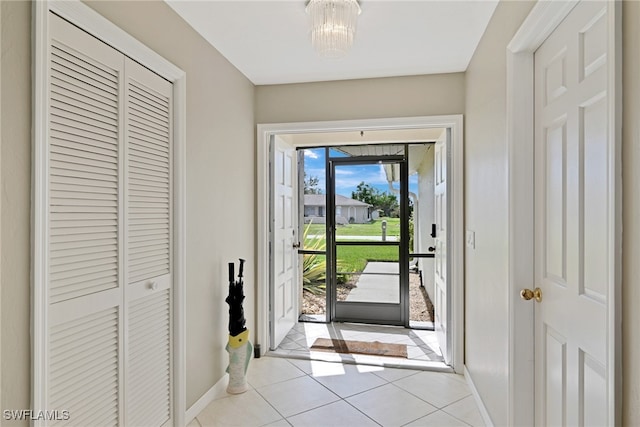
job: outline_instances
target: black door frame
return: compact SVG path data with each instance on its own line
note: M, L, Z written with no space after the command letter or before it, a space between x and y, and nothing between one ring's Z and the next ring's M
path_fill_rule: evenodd
M352 322L376 324L395 325L409 327L409 206L408 183L408 144L389 144L403 146L403 155L387 155L344 157L330 157L330 149L326 147L326 168L327 210L326 214L327 258L328 277L326 302L328 322ZM335 167L347 165L382 164L386 163L400 164L400 242L344 242L339 245L397 245L399 252L399 304L384 303L342 302L337 301L336 241L335 236L336 221L335 212Z

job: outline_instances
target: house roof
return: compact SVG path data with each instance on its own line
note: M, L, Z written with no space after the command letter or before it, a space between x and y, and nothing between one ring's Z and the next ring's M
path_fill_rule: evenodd
M326 195L304 194L304 206L326 206ZM369 204L340 195L335 195L336 202L336 206L354 206L369 207Z

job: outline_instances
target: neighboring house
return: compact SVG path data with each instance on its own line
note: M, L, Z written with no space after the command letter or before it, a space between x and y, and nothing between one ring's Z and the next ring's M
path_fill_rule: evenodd
M371 205L357 200L340 195L336 195L336 221L338 224L355 223L361 224L371 221ZM304 222L326 223L326 195L304 194Z

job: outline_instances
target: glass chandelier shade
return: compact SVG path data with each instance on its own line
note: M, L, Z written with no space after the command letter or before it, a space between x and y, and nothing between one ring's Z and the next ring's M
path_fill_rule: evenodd
M315 49L321 56L328 57L340 57L345 56L352 46L356 29L357 18L361 11L360 7L357 0L310 0L306 8L311 20L311 34L312 44Z

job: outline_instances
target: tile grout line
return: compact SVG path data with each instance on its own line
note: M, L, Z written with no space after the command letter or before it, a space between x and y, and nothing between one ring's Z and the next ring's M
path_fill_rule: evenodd
M430 402L424 399L408 390L405 389L394 382L392 385L405 392L426 403L435 408L437 409L435 410L439 410L442 408L440 408L433 403ZM405 378L403 378L398 380L398 381L403 379Z
M260 397L262 399L283 419L290 425L292 424L290 423L289 423L286 417L272 405L270 401L266 399L266 397L261 394L258 390L257 388L253 388ZM262 425L266 425L268 424L264 424Z
M252 387L256 392L277 414L290 425L292 425L285 416L279 411L275 407L265 396L260 393L256 387ZM299 378L301 378L308 374L296 366L291 362L285 358L283 359L288 362L291 367L303 373L303 375L270 384L264 385L263 387L271 386L271 385L283 383L287 381L293 380Z
M329 389L321 383L316 380L315 379L312 375L313 374L307 374L305 371L305 376L309 377L310 378L315 382L326 389L338 398L339 399L332 402L331 402L315 407L307 409L298 413L293 414L288 417L282 417L289 423L288 418L297 416L329 405L337 402L340 400L342 400L341 396ZM294 366L296 365L291 364Z
M454 402L451 403L440 409L442 411L448 415L472 427L473 427L473 425L455 415L448 412L444 409L463 400L468 398L473 395L471 394L469 395L459 399Z
M441 412L461 422L467 426L472 427L470 424L440 409L437 409L437 410L430 413L424 416L420 417L417 418L402 425L401 427L403 427L415 422L422 418L425 418L435 414L439 412Z
M368 415L360 410L360 409L356 407L344 398L343 400L346 404L350 406L360 413L362 414L373 422L379 426L381 426L383 425L379 423ZM352 397L354 396L350 396L348 397ZM381 387L383 386L378 386ZM379 387L374 387L377 388Z
M382 425L353 405L347 399L373 390L384 386L390 384L388 380L380 378L387 383L381 385L375 386L371 388L351 395L346 397L343 397L338 395L339 399L356 410L357 411L376 424L382 427ZM315 381L333 393L337 395L338 394L331 390L326 386L315 379L315 377L311 377ZM312 374L307 374L310 375ZM336 402L331 402L334 403Z
M385 383L357 393L344 397L339 395L322 383L317 380L312 374L306 374L317 383L338 397L340 402L342 401L353 408L376 424L382 427L382 425L363 412L358 408L351 404L347 399L385 386L392 383L385 379L380 377ZM320 407L304 411L297 415L314 410ZM327 406L334 403L339 401L335 401L319 407ZM374 374L376 372L371 372Z

